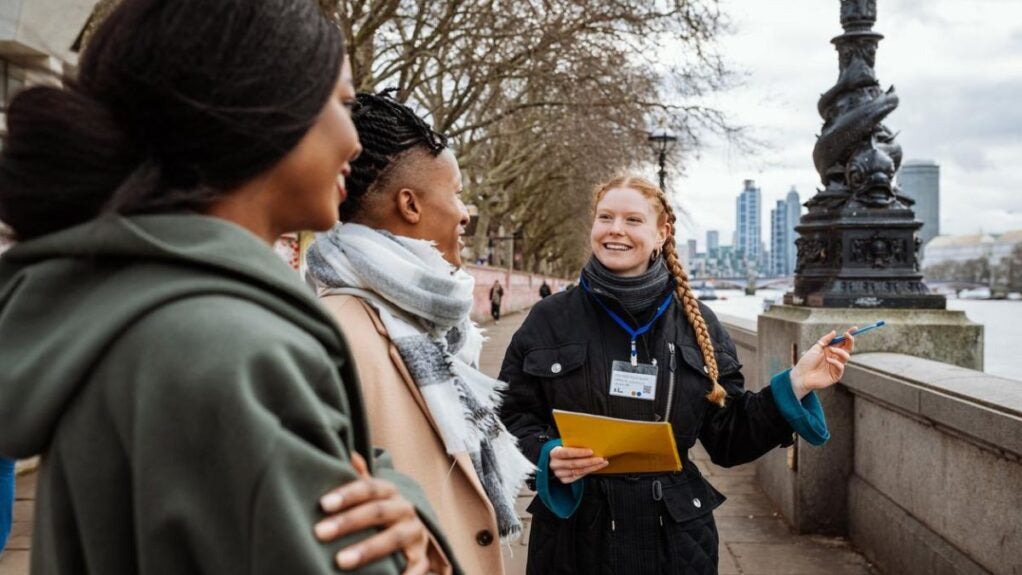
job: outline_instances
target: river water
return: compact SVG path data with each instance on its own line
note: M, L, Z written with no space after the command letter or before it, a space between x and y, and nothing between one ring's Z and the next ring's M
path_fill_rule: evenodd
M948 299L948 309L964 311L969 319L985 326L984 343L984 366L987 373L1015 380L1022 380L1022 301L996 300L972 300ZM749 319L755 319L763 310L763 299L779 300L784 293L776 290L762 289L753 296L747 296L740 290L716 290L717 295L726 299L704 302L717 313Z

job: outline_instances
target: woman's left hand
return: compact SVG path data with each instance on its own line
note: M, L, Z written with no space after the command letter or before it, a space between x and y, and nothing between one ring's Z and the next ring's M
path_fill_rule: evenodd
M343 570L353 570L390 554L402 552L408 564L402 575L423 575L429 572L441 572L441 567L435 564L429 550L431 540L429 532L419 518L413 505L400 494L391 482L371 477L367 464L360 454L352 452L352 464L360 478L331 491L320 500L321 506L328 516L315 525L315 534L324 543L354 532L376 528L379 533L343 549L336 557L336 564Z
M837 336L836 332L832 331L821 338L805 353L791 371L790 376L795 395L800 400L811 391L828 387L832 385L841 379L846 364L854 347L854 338L850 333L857 328L853 327L844 333L845 340L834 346L827 345Z

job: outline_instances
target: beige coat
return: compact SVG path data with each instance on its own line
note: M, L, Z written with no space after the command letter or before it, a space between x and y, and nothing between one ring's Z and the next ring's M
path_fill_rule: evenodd
M447 453L438 429L419 390L375 311L358 298L346 294L323 297L322 302L333 314L347 339L357 363L373 444L390 452L396 469L412 477L420 483L434 508L448 541L465 573L475 575L500 575L504 573L495 513L467 454L453 456Z

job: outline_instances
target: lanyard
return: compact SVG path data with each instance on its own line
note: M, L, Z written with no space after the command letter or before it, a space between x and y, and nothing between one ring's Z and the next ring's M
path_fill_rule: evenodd
M645 325L634 330L627 322L605 304L598 295L593 292L584 278L580 278L580 284L586 292L590 294L600 307L625 331L631 336L630 347L630 360L633 367L637 366L637 354L636 341L638 337L648 332L656 322L660 318L670 305L673 299L673 291L667 295L663 302L659 306L655 314L651 320Z

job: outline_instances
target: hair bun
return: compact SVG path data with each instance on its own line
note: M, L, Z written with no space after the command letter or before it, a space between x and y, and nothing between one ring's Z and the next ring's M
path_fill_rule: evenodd
M12 100L7 114L8 138L0 159L0 218L11 227L19 238L34 237L91 219L100 213L112 192L142 161L142 155L105 105L83 93L72 85L66 88L39 86L24 90ZM67 206L67 209L54 210L54 205Z
M31 88L14 99L8 115L10 132L0 165L0 214L23 240L91 219L106 208L126 214L198 210L279 163L314 125L335 89L345 50L339 28L325 19L315 0L132 0L119 3L94 32L78 64L77 84L64 88Z

